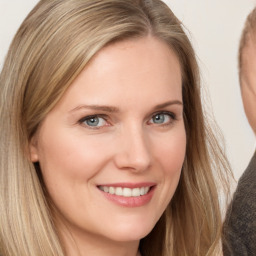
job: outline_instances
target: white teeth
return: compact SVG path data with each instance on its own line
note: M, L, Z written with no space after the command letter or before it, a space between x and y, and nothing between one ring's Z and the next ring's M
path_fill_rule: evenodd
M132 195L132 189L128 188L124 188L123 191L123 196L126 197L131 197Z
M140 196L140 189L139 188L135 188L133 189L132 190L132 196L135 197Z
M115 194L115 189L113 187L109 187L109 193L111 194Z
M119 196L130 197L137 197L142 196L148 193L150 189L150 187L134 188L133 189L129 188L115 187L99 186L99 189L107 193L114 194Z
M123 192L121 187L117 187L115 190L115 194L120 196L123 195Z

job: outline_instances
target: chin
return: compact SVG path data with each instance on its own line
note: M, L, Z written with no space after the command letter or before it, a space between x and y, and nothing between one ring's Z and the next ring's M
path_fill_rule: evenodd
M132 225L121 225L121 228L120 226L111 232L110 236L113 238L111 239L117 241L121 242L134 241L138 241L145 237L151 232L155 225L151 224L152 225L145 225L145 223L140 223L142 224Z

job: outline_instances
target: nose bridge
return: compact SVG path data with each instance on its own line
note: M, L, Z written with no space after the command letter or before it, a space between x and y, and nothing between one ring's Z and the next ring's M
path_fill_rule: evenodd
M119 147L117 155L117 163L119 168L126 168L131 169L135 171L144 171L149 167L151 160L149 144L149 139L143 126L138 124L131 124L123 127L119 142L120 147Z

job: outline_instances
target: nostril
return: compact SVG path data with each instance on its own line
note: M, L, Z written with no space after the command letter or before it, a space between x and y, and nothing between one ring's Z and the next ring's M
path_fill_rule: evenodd
M149 143L143 131L139 130L140 128L136 127L132 127L128 125L125 129L120 136L118 143L120 143L117 148L115 158L116 166L120 169L124 170L128 170L136 172L141 172L147 170L151 164L152 159L150 151Z

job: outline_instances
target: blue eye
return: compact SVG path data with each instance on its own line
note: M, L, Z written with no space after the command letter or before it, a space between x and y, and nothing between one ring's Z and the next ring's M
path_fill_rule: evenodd
M83 118L84 119L80 121L90 127L101 127L105 125L106 123L105 119L101 117L97 116L91 116L87 117Z
M171 114L167 113L159 113L155 115L151 118L150 123L157 124L167 124L169 123L174 119Z

